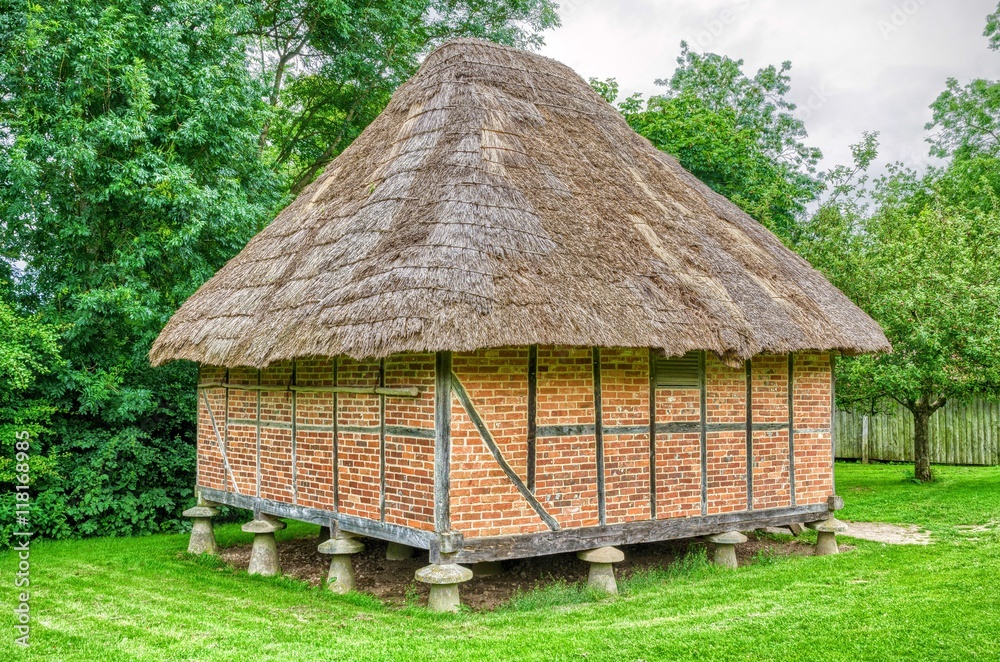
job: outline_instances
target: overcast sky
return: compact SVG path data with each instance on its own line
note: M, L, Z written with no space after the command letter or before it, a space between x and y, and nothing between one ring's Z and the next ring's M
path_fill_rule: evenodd
M681 40L687 40L694 51L710 51L745 60L745 72L752 75L758 68L788 60L793 63L791 98L798 106L810 135L807 144L820 147L824 154L823 168L850 161L849 144L857 142L865 129L882 132L878 171L885 163L898 160L919 169L930 162L924 126L931 117L929 106L944 88L946 79L1000 78L1000 52L990 51L983 33L986 16L998 6L994 0L560 0L562 27L546 34L542 53L569 65L585 78L618 78L623 98L635 92L658 94L654 79L670 77L675 68Z

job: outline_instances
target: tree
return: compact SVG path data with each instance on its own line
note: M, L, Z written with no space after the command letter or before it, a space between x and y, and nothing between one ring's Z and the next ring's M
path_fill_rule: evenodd
M677 157L682 165L714 190L724 195L787 241L794 238L799 217L822 188L815 166L822 155L818 149L809 147L802 142L807 136L803 122L794 116L795 105L785 98L790 88L790 63L762 68L751 78L744 74L742 61L711 53L693 53L683 41L678 67L671 78L655 81L668 90L644 103L638 94L619 104L619 108L633 129L651 141L656 147ZM617 98L617 83L613 80L590 82L610 102Z
M24 273L11 280L15 297L34 321L58 330L63 363L32 387L55 410L45 442L48 455L59 458L60 483L67 520L78 533L126 534L157 529L163 521L175 521L191 491L193 472L195 366L179 363L160 370L150 369L146 355L153 339L179 304L264 226L281 197L277 180L258 154L257 143L266 114L262 88L247 70L233 7L215 0L56 0L43 4L20 2L0 15L0 129L5 147L0 154L0 215L3 221L0 254L9 263L24 264Z
M891 354L846 358L838 368L838 399L847 404L893 399L912 412L914 419L915 476L919 481L932 481L928 432L930 417L949 400L1000 393L1000 188L996 187L997 160L981 157L973 164L961 161L922 176L896 166L869 191L860 190L843 178L863 171L874 156L872 142L855 147L856 168L839 170L841 197L827 201L807 226L797 249L882 326L894 349ZM866 193L871 195L873 210L870 214L858 201ZM982 176L984 171L992 171L994 177Z
M252 69L266 87L270 115L260 135L260 146L276 171L283 175L292 194L300 191L382 111L393 91L415 72L423 55L433 46L446 39L463 36L479 37L526 48L542 43L538 32L559 25L553 0L248 0L245 6L250 20L244 33L252 40Z

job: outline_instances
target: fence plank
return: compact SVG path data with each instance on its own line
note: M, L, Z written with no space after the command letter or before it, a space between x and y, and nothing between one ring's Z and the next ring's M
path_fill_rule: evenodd
M929 435L932 462L940 464L995 466L1000 464L1000 403L977 400L966 403L950 402L931 417ZM913 415L901 405L896 404L884 412L869 417L868 456L871 461L913 461ZM862 441L864 413L857 411L838 410L836 414L837 436L836 456L843 459L861 459L863 454Z

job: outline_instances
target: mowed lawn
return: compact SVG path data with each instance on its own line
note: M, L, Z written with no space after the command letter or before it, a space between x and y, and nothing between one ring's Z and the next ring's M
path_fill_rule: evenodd
M0 659L109 660L512 660L817 660L998 660L1000 650L1000 468L937 468L939 482L930 486L906 482L907 466L840 464L837 468L838 491L848 503L843 519L918 524L932 531L936 542L928 546L894 546L844 539L856 549L835 557L766 558L735 571L718 570L696 555L671 570L647 573L621 583L622 595L601 599L577 587L556 587L530 594L495 612L432 615L420 607L388 608L364 595L339 597L292 580L255 578L185 556L186 535L34 543L31 554L32 612L31 648L27 653L13 645L14 557L9 551L1 556L3 603ZM233 525L218 528L222 545L250 540ZM315 535L315 527L292 525L282 536Z

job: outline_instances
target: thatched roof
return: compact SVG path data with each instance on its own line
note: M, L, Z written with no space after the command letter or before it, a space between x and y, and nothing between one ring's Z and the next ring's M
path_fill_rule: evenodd
M257 366L310 355L380 357L404 351L462 350L530 344L661 348L671 356L698 349L713 351L731 362L761 353L835 349L853 353L889 350L880 327L771 233L632 131L620 115L567 66L537 55L481 41L461 40L447 43L429 55L418 73L395 93L386 110L284 211L179 309L155 343L150 356L156 366L174 358L227 366Z

